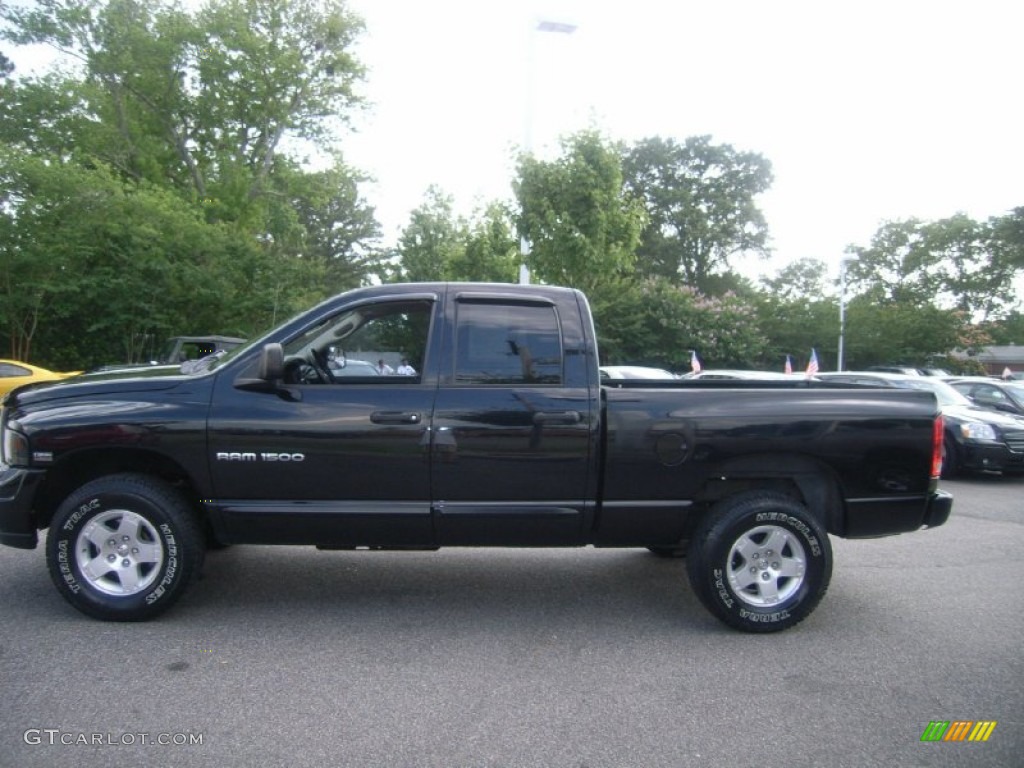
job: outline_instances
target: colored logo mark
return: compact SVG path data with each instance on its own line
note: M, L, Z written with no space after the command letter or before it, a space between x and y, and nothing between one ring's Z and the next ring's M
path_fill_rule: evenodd
M919 739L923 742L935 742L939 741L958 742L968 741L977 742L984 742L988 740L997 724L997 721L931 721Z

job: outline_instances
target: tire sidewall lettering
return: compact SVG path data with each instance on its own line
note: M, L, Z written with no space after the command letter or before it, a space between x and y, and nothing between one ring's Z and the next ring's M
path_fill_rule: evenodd
M688 573L696 595L713 614L732 627L755 633L772 632L794 626L812 612L826 591L831 574L831 548L824 528L800 502L781 494L766 491L745 493L721 501L707 511L692 539L688 554ZM753 605L736 592L730 580L734 545L737 541L761 526L774 526L786 530L804 549L802 580L796 590L782 601L767 605Z
M196 573L202 561L202 539L198 523L185 497L173 487L155 478L137 474L125 473L97 479L83 486L60 505L51 522L47 544L47 559L51 578L59 593L78 610L95 618L119 620L141 620L156 616L177 600ZM156 544L163 552L157 575L149 586L133 594L109 594L90 582L89 575L83 568L88 554L76 551L83 531L99 516L112 511L130 512L145 519L156 535Z
M98 497L93 499L83 504L79 505L77 509L72 513L63 527L65 531L72 532L76 527L78 522L80 521L92 512L97 511L101 505L101 501Z
M811 550L812 557L821 557L821 544L808 525L799 519L785 513L771 512L763 512L756 515L756 520L759 525L768 522L784 524L794 532L800 534Z
M167 594L169 586L173 584L178 570L177 547L172 527L166 523L161 523L158 527L164 540L165 560L163 577L152 591L145 596L146 605L151 605L155 603Z
M57 544L57 558L59 570L62 578L66 586L73 594L77 594L82 588L77 579L71 564L71 560L69 552L69 540L61 538Z

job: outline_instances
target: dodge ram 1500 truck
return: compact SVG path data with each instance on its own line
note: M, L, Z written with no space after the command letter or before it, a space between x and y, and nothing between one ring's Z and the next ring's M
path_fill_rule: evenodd
M938 489L943 424L931 392L857 389L808 382L601 382L593 322L586 298L577 290L540 286L441 283L375 286L340 294L189 374L122 376L15 390L3 408L0 478L0 543L33 549L45 527L48 568L58 590L76 609L99 619L140 620L160 614L179 598L200 568L207 546L245 543L311 545L327 549L434 549L444 546L579 546L647 548L660 555L684 554L692 590L715 616L741 631L768 632L791 627L809 615L827 590L833 565L829 537L877 537L944 524L953 498Z

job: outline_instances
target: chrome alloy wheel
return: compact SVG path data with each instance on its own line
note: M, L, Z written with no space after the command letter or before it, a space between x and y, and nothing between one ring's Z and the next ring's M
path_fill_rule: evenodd
M112 509L98 515L86 524L77 537L75 550L78 569L91 586L103 593L116 596L129 596L144 591L157 579L164 561L164 549L156 530L147 519L131 511Z
M734 542L730 551L728 566L728 580L734 594L743 602L756 607L772 607L792 597L800 588L803 583L807 560L804 548L796 536L785 528L772 525L763 525L750 529Z

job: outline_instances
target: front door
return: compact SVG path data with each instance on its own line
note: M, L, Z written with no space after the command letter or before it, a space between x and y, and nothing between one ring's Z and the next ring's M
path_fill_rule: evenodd
M319 544L330 546L431 546L434 542L430 502L429 424L436 390L436 376L424 371L431 364L425 357L437 302L427 298L404 298L347 308L284 342L286 378L278 392L254 392L234 387L229 379L219 384L209 423L209 447L217 509L228 541Z

